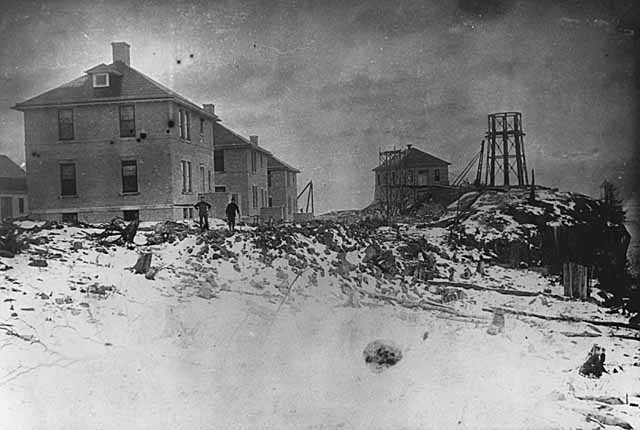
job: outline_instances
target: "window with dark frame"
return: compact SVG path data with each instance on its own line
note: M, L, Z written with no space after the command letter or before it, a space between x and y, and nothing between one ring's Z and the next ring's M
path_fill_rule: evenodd
M224 172L225 169L224 164L224 150L214 150L214 171L217 172Z
M188 219L188 208L183 208L183 219Z
M138 191L137 160L124 160L121 162L122 176L122 193L137 193Z
M61 190L61 196L77 196L76 182L76 178L75 163L61 163L60 166Z
M120 105L119 109L120 127L120 137L135 137L136 133L135 124L135 110L134 105Z
M226 192L226 186L215 186L214 191L217 192Z
M73 113L73 109L62 109L58 111L59 140L70 140L74 139L74 132Z
M207 174L208 172L208 191L211 191L212 189L212 175L211 170L208 169Z
M267 177L268 187L272 187L272 172L269 171L267 174Z
M257 155L255 151L252 151L251 154L251 165L252 173L256 173L257 168L257 164L256 155Z
M189 160L187 163L188 179L188 192L192 192L192 164Z
M75 225L78 224L78 214L76 213L62 213L61 216L61 220L63 223Z
M200 134L204 134L204 126L205 122L204 118L200 118Z
M181 138L185 138L184 116L184 111L183 109L179 109L178 114L178 123L179 135Z
M123 213L123 217L124 221L132 221L139 220L139 210L124 210Z
M182 193L192 193L192 177L191 162L189 161L181 160L182 178Z
M434 172L434 180L435 182L439 182L440 180L440 171L439 169L435 169Z
M109 85L109 74L107 73L95 73L97 74L93 74L93 87L95 88L99 88L108 87Z
M23 214L24 212L24 198L19 198L18 201L18 206L19 214Z
M252 202L253 208L257 208L258 204L258 191L256 185L252 186Z
M190 116L190 112L185 110L184 112L184 116L185 122L184 120L185 128L185 134L184 138L188 141L190 141Z
M205 174L205 168L204 166L200 166L200 170L201 186L201 191L203 194L206 190L206 186L205 179L206 181Z

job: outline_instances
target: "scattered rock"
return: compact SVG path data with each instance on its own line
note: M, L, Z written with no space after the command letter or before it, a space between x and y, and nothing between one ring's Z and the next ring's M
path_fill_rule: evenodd
M487 330L488 335L496 335L503 332L505 323L504 311L500 309L494 310L493 319L491 324Z
M445 288L440 288L438 292L441 296L441 303L447 303L459 300L463 300L467 297L464 291L454 288L449 288L443 287Z
M213 291L209 286L201 286L196 295L201 298L208 300L216 297L216 295Z
M375 340L367 345L363 352L365 362L374 373L379 373L396 364L401 360L403 356L400 348L396 344L391 341L385 340Z
M249 284L252 288L259 289L264 289L264 284L254 279L250 280Z
M157 274L161 269L161 267L150 267L149 270L145 274L145 278L149 280L154 280Z
M584 400L595 401L611 405L621 405L625 403L623 400L617 397L609 396L576 396L577 399Z
M594 343L588 355L586 361L582 365L579 370L579 374L586 377L592 377L599 378L603 372L607 372L604 368L605 356L605 349L601 347Z
M105 296L109 293L115 290L115 287L111 286L100 285L96 284L91 284L87 289L87 293L101 296Z
M609 426L616 426L622 428L626 430L633 430L633 427L628 423L610 414L603 415L592 413L587 413L586 417L588 421L591 420L596 422L602 426L606 425Z
M148 252L140 254L136 263L133 268L135 274L145 274L149 271L152 258L152 253Z
M29 266L36 267L47 267L48 265L47 261L43 259L32 259L28 264Z
M640 328L640 313L638 313L630 318L629 320L629 324L637 328Z
M69 304L73 302L73 300L71 297L67 296L63 298L55 298L55 303L59 305L68 304Z

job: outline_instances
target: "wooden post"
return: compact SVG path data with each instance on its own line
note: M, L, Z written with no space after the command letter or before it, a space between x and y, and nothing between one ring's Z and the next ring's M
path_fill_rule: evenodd
M576 263L568 262L563 264L563 277L564 295L567 297L578 298L582 300L588 299L590 294L589 287L590 276L589 271L589 267Z

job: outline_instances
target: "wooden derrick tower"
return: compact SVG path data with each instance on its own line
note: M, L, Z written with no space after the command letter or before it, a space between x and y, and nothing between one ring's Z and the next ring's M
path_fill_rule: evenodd
M506 187L513 186L528 186L528 180L523 138L522 115L519 111L488 114L488 130L486 134L486 143L481 150L485 153L485 157L480 156L478 168L478 180L481 176L483 157L486 161L485 176L484 184L490 186L502 185Z

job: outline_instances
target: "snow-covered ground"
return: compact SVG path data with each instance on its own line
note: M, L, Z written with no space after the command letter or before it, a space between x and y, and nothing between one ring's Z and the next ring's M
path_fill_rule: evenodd
M255 242L260 232L247 227L233 236L214 240L230 254L222 257L213 244L194 233L171 244L144 246L144 232L139 232L136 248L99 246L85 234L100 231L68 227L35 233L31 239L48 238L12 258L0 258L0 266L10 266L0 274L0 297L3 301L0 322L0 428L17 429L162 429L436 429L523 428L538 429L611 428L604 423L640 428L640 386L640 341L612 336L637 334L632 331L589 324L547 320L506 314L504 330L496 335L487 334L494 306L544 315L625 322L624 316L609 314L595 302L562 301L562 286L537 272L488 266L484 275L476 273L477 250L452 250L445 244L446 229L403 229L402 242L423 238L440 250L435 260L440 282L418 282L404 275L386 276L367 269L363 259L369 239L353 240L338 227L329 230L329 240L299 232L292 234L293 247L280 257ZM373 373L363 360L363 350L370 341L387 338L402 348L403 359L382 373ZM606 348L606 373L599 380L582 377L577 372L594 342ZM152 266L161 268L153 281L130 271L141 251L153 252ZM400 260L395 233L381 229L376 238ZM491 291L455 287L445 281L451 267L455 281L485 287ZM623 404L609 404L584 398L618 397ZM48 262L46 268L29 265L42 258ZM508 291L526 291L533 295L513 296ZM463 292L444 301L450 290ZM342 258L335 248L349 249Z

